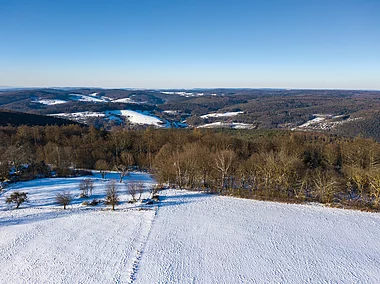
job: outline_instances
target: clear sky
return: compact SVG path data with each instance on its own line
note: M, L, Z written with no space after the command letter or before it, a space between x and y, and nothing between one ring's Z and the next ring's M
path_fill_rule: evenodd
M200 87L307 88L380 89L380 0L185 0L108 0L104 1L58 0L0 0L0 86L78 86L144 88L196 88Z

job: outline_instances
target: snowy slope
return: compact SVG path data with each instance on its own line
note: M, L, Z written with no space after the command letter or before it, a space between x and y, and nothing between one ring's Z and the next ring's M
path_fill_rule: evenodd
M160 205L144 206L126 203L129 198L124 192L121 197L122 203L114 213L103 207L82 207L78 199L65 212L53 202L55 193L66 189L78 195L78 183L83 178L63 179L58 178L32 181L13 185L12 190L19 189L29 191L30 203L17 210L8 210L3 198L10 192L0 195L0 265L2 273L0 283L181 283L380 283L380 214L328 208L315 205L294 205L239 199L186 191L168 190L161 192ZM148 185L154 182L147 174L133 173L125 180L141 180ZM96 175L94 196L103 197L105 183ZM118 178L114 172L106 178Z
M78 185L81 178L66 179L59 178L55 179L43 179L17 184L10 190L24 190L29 192L30 203L24 205L18 210L8 210L4 202L4 197L7 193L0 196L0 265L2 273L0 283L129 283L135 276L135 264L140 256L139 252L146 241L155 213L155 206L145 206L145 210L138 210L135 205L125 202L131 198L126 195L124 187L119 187L122 191L121 202L116 211L112 212L103 206L91 207L80 206L81 200L76 199L66 211L54 203L55 194L64 190L69 190L75 195L79 194ZM104 197L104 189L105 183L96 175L94 194L95 198ZM143 181L147 186L153 182L148 174L133 173L125 179ZM107 178L117 178L117 174L107 174Z
M86 95L78 94L70 94L70 95L74 101L75 100L85 102L95 102L102 103L100 102L105 102L109 101L104 98L100 97L101 98L96 97L97 93L93 93L93 94Z
M156 117L149 114L149 112L143 111L145 112L140 111L126 110L118 110L114 111L109 111L109 113L112 113L120 115L126 117L131 123L136 124L143 124L150 125L161 126L162 122L159 118Z
M136 283L380 283L380 216L376 214L326 208L317 206L293 205L247 200L178 191L168 191L155 219L150 236L140 263Z

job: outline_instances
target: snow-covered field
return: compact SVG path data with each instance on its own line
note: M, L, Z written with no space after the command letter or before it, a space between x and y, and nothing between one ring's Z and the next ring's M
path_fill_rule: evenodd
M130 122L134 124L143 124L150 125L161 126L162 122L158 117L152 116L149 112L145 111L141 111L125 110L119 110L113 112L122 116L127 117Z
M202 118L208 118L213 117L211 118L224 117L231 117L236 116L240 114L242 114L245 112L241 111L236 111L238 112L233 112L217 113L211 113L200 116Z
M67 103L68 102L64 100L52 99L39 99L41 100L32 101L34 102L46 105L54 105Z
M100 96L99 93L95 92L96 93L91 93L87 95L79 94L70 94L69 96L69 100L76 101L88 102L103 103L123 103L140 104L147 103L145 102L137 102L130 98L123 98L115 99L105 96ZM41 99L33 99L32 102L34 102L46 105L50 105L63 104L68 102L67 100L53 99L43 99L39 98Z
M87 112L65 113L61 113L51 114L51 116L65 118L81 122L86 121L86 118L93 117L102 117L111 120L120 120L121 117L125 117L133 124L139 124L152 125L158 127L164 127L162 120L146 111L122 110L108 110L103 112Z
M131 198L126 193L124 186L119 186L121 203L115 212L110 211L104 204L93 207L80 205L84 199L79 199L79 183L83 178L66 179L62 178L54 179L41 179L13 185L0 198L0 262L1 272L0 283L129 283L135 278L135 269L142 247L146 242L156 211L156 205L131 204L126 202ZM29 192L29 203L21 205L19 210L11 210L5 203L5 198L13 189ZM56 204L54 199L56 194L63 191L70 191L76 198L66 211ZM131 173L124 181L142 181L147 188L154 182L149 175L140 173ZM92 198L104 198L105 183L98 174L93 177L95 182L95 187ZM117 173L111 173L106 176L107 179L117 179ZM143 198L147 197L149 193L145 191Z
M142 206L143 210L138 209L139 205L126 203L128 196L122 195L122 203L114 213L103 207L82 207L78 199L66 212L57 206L52 199L57 191L68 190L76 194L80 178L70 179L46 179L17 184L14 188L29 191L30 203L17 210L8 210L4 202L4 193L0 200L0 251L1 283L305 283L380 283L380 218L379 214L328 208L315 205L294 205L239 199L186 191L166 190L160 193L162 199L158 205ZM136 173L126 178L143 180L147 185L154 182L148 175ZM104 182L97 179L95 193L100 196L104 190Z
M256 125L243 123L231 122L214 122L212 123L206 124L198 126L198 128L223 128L240 129L254 129Z

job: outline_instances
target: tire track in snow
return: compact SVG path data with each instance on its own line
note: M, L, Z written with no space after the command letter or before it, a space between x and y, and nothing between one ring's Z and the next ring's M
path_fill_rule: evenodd
M154 211L155 211L152 219L150 220L146 229L146 232L142 232L141 237L141 239L136 241L136 242L141 244L140 245L136 251L136 254L134 259L132 263L132 266L130 275L128 283L131 284L136 280L137 275L139 268L139 264L143 255L144 251L145 248L152 230L153 224L158 212L159 206L160 205L156 205Z

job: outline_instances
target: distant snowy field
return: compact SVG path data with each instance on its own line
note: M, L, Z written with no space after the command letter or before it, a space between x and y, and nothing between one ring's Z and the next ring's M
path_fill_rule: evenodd
M60 117L61 118L65 118L73 120L80 121L83 119L90 117L105 117L112 120L120 120L120 117L124 117L128 119L130 123L135 124L139 124L152 125L158 127L164 127L163 121L157 117L152 115L147 111L120 110L109 110L102 112L84 112L68 113L64 113L50 114L50 116Z
M114 213L103 207L81 207L78 199L66 212L53 202L56 193L65 190L78 194L78 184L82 178L64 179L40 179L39 180L16 184L10 190L24 190L29 192L30 203L21 206L20 210L9 210L3 199L10 191L0 196L0 265L2 273L0 283L305 283L380 283L380 214L335 209L314 205L292 205L231 198L186 191L168 190L161 192L162 199L158 205L144 206L144 210L139 210L140 205L126 203L129 198L124 191L121 204ZM154 182L148 174L132 173L126 180L141 180L148 186ZM96 175L94 195L103 196L105 183ZM117 178L115 173L106 178Z
M210 113L205 115L199 116L202 118L208 118L213 117L211 118L224 117L231 117L236 116L240 114L242 114L245 112L241 111L236 111L238 112L233 112L217 113Z

